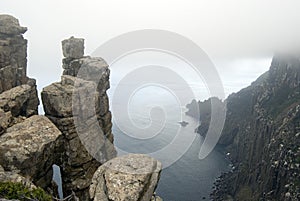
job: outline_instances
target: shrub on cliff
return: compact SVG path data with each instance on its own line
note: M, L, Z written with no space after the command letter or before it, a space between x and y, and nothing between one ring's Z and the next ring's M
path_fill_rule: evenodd
M30 200L35 201L51 201L52 199L53 198L49 195L42 189L41 188L33 189L32 190L26 187L21 183L5 182L0 182L0 198L11 199L17 199L21 201L26 201Z

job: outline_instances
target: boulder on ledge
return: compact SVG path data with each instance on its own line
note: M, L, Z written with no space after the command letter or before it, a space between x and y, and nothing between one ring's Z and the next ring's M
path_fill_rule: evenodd
M6 171L10 171L18 173L33 180L38 186L44 187L52 181L52 164L54 164L56 159L55 155L55 151L59 145L59 138L62 134L49 119L44 116L35 115L19 123L14 125L6 130L6 131L0 138L0 164L4 169Z
M70 38L62 41L62 44L63 56L67 58L73 58L75 59L83 57L84 53L84 39L80 38L74 38L73 36Z
M150 201L153 195L155 189L159 180L160 174L162 167L161 163L155 159L145 155L139 154L129 154L129 155L118 157L111 160L107 162L98 168L93 177L91 186L89 191L91 200L96 201Z

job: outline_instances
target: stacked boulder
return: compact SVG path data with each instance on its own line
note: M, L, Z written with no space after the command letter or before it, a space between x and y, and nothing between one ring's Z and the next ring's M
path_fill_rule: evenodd
M1 76L0 85L0 93L1 93L12 88L23 84L27 84L28 79L26 75L27 53L27 40L24 39L22 35L24 33L27 31L27 27L21 27L17 19L11 16L7 15L0 15L0 78Z
M8 15L0 15L0 91L0 135L4 133L7 128L12 125L14 120L20 116L27 117L37 114L37 108L39 103L37 93L35 80L28 78L26 74L27 64L27 40L21 35L27 31L27 27L21 27L17 19Z
M35 80L28 78L26 74L27 64L27 41L23 38L22 34L26 32L27 28L20 26L17 19L8 15L0 15L0 108L0 182L7 181L15 181L27 179L43 187L50 185L52 174L52 165L56 157L52 154L58 145L57 143L61 133L50 120L43 116L37 115L39 102L37 93Z
M160 162L148 156L140 154L129 154L129 155L118 157L111 160L106 163L97 169L93 177L89 192L92 201L147 201L154 200L158 201L162 199L153 195L154 191L157 185L162 167Z
M42 94L42 98L45 114L60 130L63 134L64 151L61 153L59 165L62 170L63 187L66 194L70 194L73 190L81 200L88 200L88 189L94 173L100 165L116 156L116 152L113 143L113 135L111 131L111 115L106 91L109 87L109 71L108 66L102 58L98 58L84 57L84 40L72 37L62 42L64 58L63 63L64 72L60 82L51 84L43 89Z
M37 115L39 102L37 93L35 80L28 78L26 74L27 64L27 42L22 35L28 29L20 26L17 19L8 15L0 15L0 161L0 182L21 182L30 188L41 187L47 190L53 185L52 181L53 173L52 167L54 163L61 167L63 189L66 196L71 194L83 201L95 200L123 200L140 201L161 200L152 196L158 182L161 169L161 163L155 159L142 155L130 155L115 158L116 152L113 142L111 115L108 98L106 92L109 87L109 71L107 63L101 58L94 58L84 55L84 40L72 37L62 42L64 58L63 63L64 72L60 82L54 83L44 88L42 94L45 116Z

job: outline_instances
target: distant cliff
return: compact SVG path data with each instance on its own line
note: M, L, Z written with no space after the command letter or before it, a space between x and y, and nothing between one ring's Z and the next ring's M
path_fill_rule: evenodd
M240 91L229 96L225 102L227 103L227 112L225 125L220 139L218 144L226 147L226 152L229 152L234 168L233 172L222 175L212 196L213 200L240 200L244 201L265 200L300 200L300 135L300 57L297 55L289 55L279 54L274 56L270 70L260 77L248 87ZM205 136L205 131L208 126L210 117L210 113L209 109L210 105L209 100L204 102L199 102L200 108L206 108L206 112L202 110L201 124L198 130L201 135ZM188 107L192 108L195 100Z

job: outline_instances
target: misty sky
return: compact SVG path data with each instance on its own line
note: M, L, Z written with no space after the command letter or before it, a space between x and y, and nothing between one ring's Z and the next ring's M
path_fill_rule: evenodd
M61 41L72 36L85 38L86 55L90 54L99 46L106 41L123 33L141 29L162 29L178 33L194 41L206 52L215 64L224 84L226 95L248 85L269 68L273 51L283 51L299 47L300 41L300 0L248 0L209 0L205 1L197 0L152 0L148 1L140 0L118 0L87 0L83 1L75 0L0 0L0 12L13 15L19 19L22 26L29 27L25 36L28 40L28 74L38 80L38 86L39 90L46 85L59 80L62 72L61 63L62 56Z

